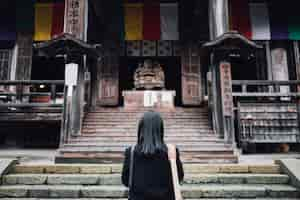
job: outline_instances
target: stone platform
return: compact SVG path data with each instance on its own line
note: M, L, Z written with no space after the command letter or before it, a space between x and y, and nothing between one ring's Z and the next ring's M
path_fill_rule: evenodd
M122 96L123 94L124 100L124 107L125 109L146 108L152 108L169 109L173 109L175 108L174 101L175 95L175 91L170 91L164 90L160 91L152 90L144 90L142 91L123 91Z

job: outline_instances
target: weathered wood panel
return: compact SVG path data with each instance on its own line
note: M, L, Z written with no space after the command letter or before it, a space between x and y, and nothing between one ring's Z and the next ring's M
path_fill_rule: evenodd
M99 95L98 103L99 105L106 106L113 106L118 105L119 101L119 58L117 50L113 50L109 49L111 50L106 50L103 60L100 66L100 71L98 75L99 79L99 90L98 97Z
M182 75L182 101L183 105L200 105L202 100L201 79L201 71L199 50L197 45L193 44L189 44L182 48L182 53L181 58L182 65L181 69Z

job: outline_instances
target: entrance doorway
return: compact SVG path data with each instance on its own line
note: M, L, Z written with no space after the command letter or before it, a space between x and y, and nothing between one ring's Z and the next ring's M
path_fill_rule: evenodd
M121 57L120 61L119 74L119 105L123 105L122 91L127 90L133 90L134 86L134 78L133 80L134 73L140 62L142 64L145 59L151 59L152 61L156 61L161 64L164 71L165 77L165 84L166 90L173 90L176 92L175 101L175 106L181 106L182 104L181 95L182 97L181 76L181 61L180 57L176 57Z

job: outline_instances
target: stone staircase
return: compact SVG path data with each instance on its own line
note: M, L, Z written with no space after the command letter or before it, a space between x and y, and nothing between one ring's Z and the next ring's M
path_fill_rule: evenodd
M120 162L123 158L123 153L125 148L136 143L137 125L139 120L147 109L126 110L123 108L100 108L100 107L87 113L84 120L81 136L72 138L69 143L60 148L56 160L57 163L74 163L78 162L95 163L103 163ZM186 163L232 163L237 162L237 158L234 154L232 146L226 143L215 134L211 127L208 117L208 111L206 107L200 108L177 108L173 110L158 110L163 116L165 127L165 142L176 144L179 148L182 156L182 160Z
M0 187L0 198L8 200L51 199L100 199L104 200L117 199L127 199L127 189L121 185L121 181L120 174L122 166L119 164L59 164L57 165L16 165L7 174L2 177L2 184ZM274 164L268 165L214 164L184 164L185 177L182 187L182 192L185 199L221 199L226 200L233 199L237 200L241 199L272 200L294 200L299 199L300 192L294 187L289 184L290 180L289 176L281 173L279 166Z

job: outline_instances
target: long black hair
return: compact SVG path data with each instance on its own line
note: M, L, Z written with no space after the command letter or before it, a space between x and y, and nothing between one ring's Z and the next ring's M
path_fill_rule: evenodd
M147 111L143 116L139 122L138 127L138 139L136 147L137 152L146 156L151 156L157 153L166 152L167 152L167 148L165 143L164 142L164 127L163 120L160 114L156 112L152 111Z

